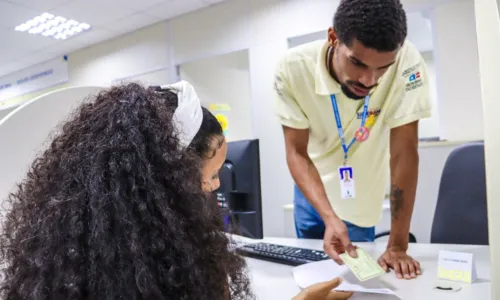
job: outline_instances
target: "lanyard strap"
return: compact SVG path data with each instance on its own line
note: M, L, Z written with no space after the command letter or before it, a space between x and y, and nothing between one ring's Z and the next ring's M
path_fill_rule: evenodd
M337 126L338 131L342 146L345 155L344 156L345 161L347 160L348 156L348 152L349 150L356 140L355 136L351 141L348 146L346 144L340 116L338 107L335 95L333 94L330 96L333 108ZM370 97L369 95L365 97L362 115L361 126L359 127L364 127L365 123L368 113L368 108Z

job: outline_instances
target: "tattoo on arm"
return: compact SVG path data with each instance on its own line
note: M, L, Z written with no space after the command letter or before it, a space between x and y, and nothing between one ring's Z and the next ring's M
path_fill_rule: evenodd
M397 186L393 184L391 187L390 201L391 217L393 220L398 219L398 215L403 206L403 190L401 189Z

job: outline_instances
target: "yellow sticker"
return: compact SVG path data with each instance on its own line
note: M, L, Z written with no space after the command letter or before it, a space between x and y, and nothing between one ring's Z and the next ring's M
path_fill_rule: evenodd
M222 114L216 114L215 116L218 121L219 122L221 126L223 131L226 131L228 127L228 120L226 116Z
M458 281L468 283L472 283L472 276L471 272L465 270L447 269L440 266L438 266L438 278L440 279L444 279L454 281Z
M375 121L375 115L373 114L369 116L365 124L365 127L371 128L373 125Z

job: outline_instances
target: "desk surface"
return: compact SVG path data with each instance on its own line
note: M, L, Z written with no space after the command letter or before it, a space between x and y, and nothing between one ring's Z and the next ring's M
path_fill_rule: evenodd
M488 246L450 245L430 244L410 244L409 254L421 262L423 274L416 279L410 280L397 279L393 272L387 274L380 277L382 281L393 288L398 297L389 297L385 295L364 294L360 293L354 295L351 299L393 299L410 300L415 299L464 300L479 299L484 300L491 299L489 250ZM296 285L292 273L293 267L247 258L254 292L259 300L273 300L290 299L301 291ZM462 284L462 289L457 292L438 291L433 289L437 279L437 263L439 250L446 250L473 253L476 263L478 279L474 284ZM279 238L264 238L263 242L313 249L322 249L322 240L306 240ZM386 246L385 242L377 243L358 243L362 247L377 258L384 251Z

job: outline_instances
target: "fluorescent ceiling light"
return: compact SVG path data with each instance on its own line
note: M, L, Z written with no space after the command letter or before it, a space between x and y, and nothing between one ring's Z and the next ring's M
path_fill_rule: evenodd
M15 27L15 31L27 32L31 34L36 34L61 40L64 40L73 36L89 30L92 28L89 24L78 22L74 20L67 20L66 18L59 16L55 16L49 13L44 13L39 16L37 16L20 25Z

